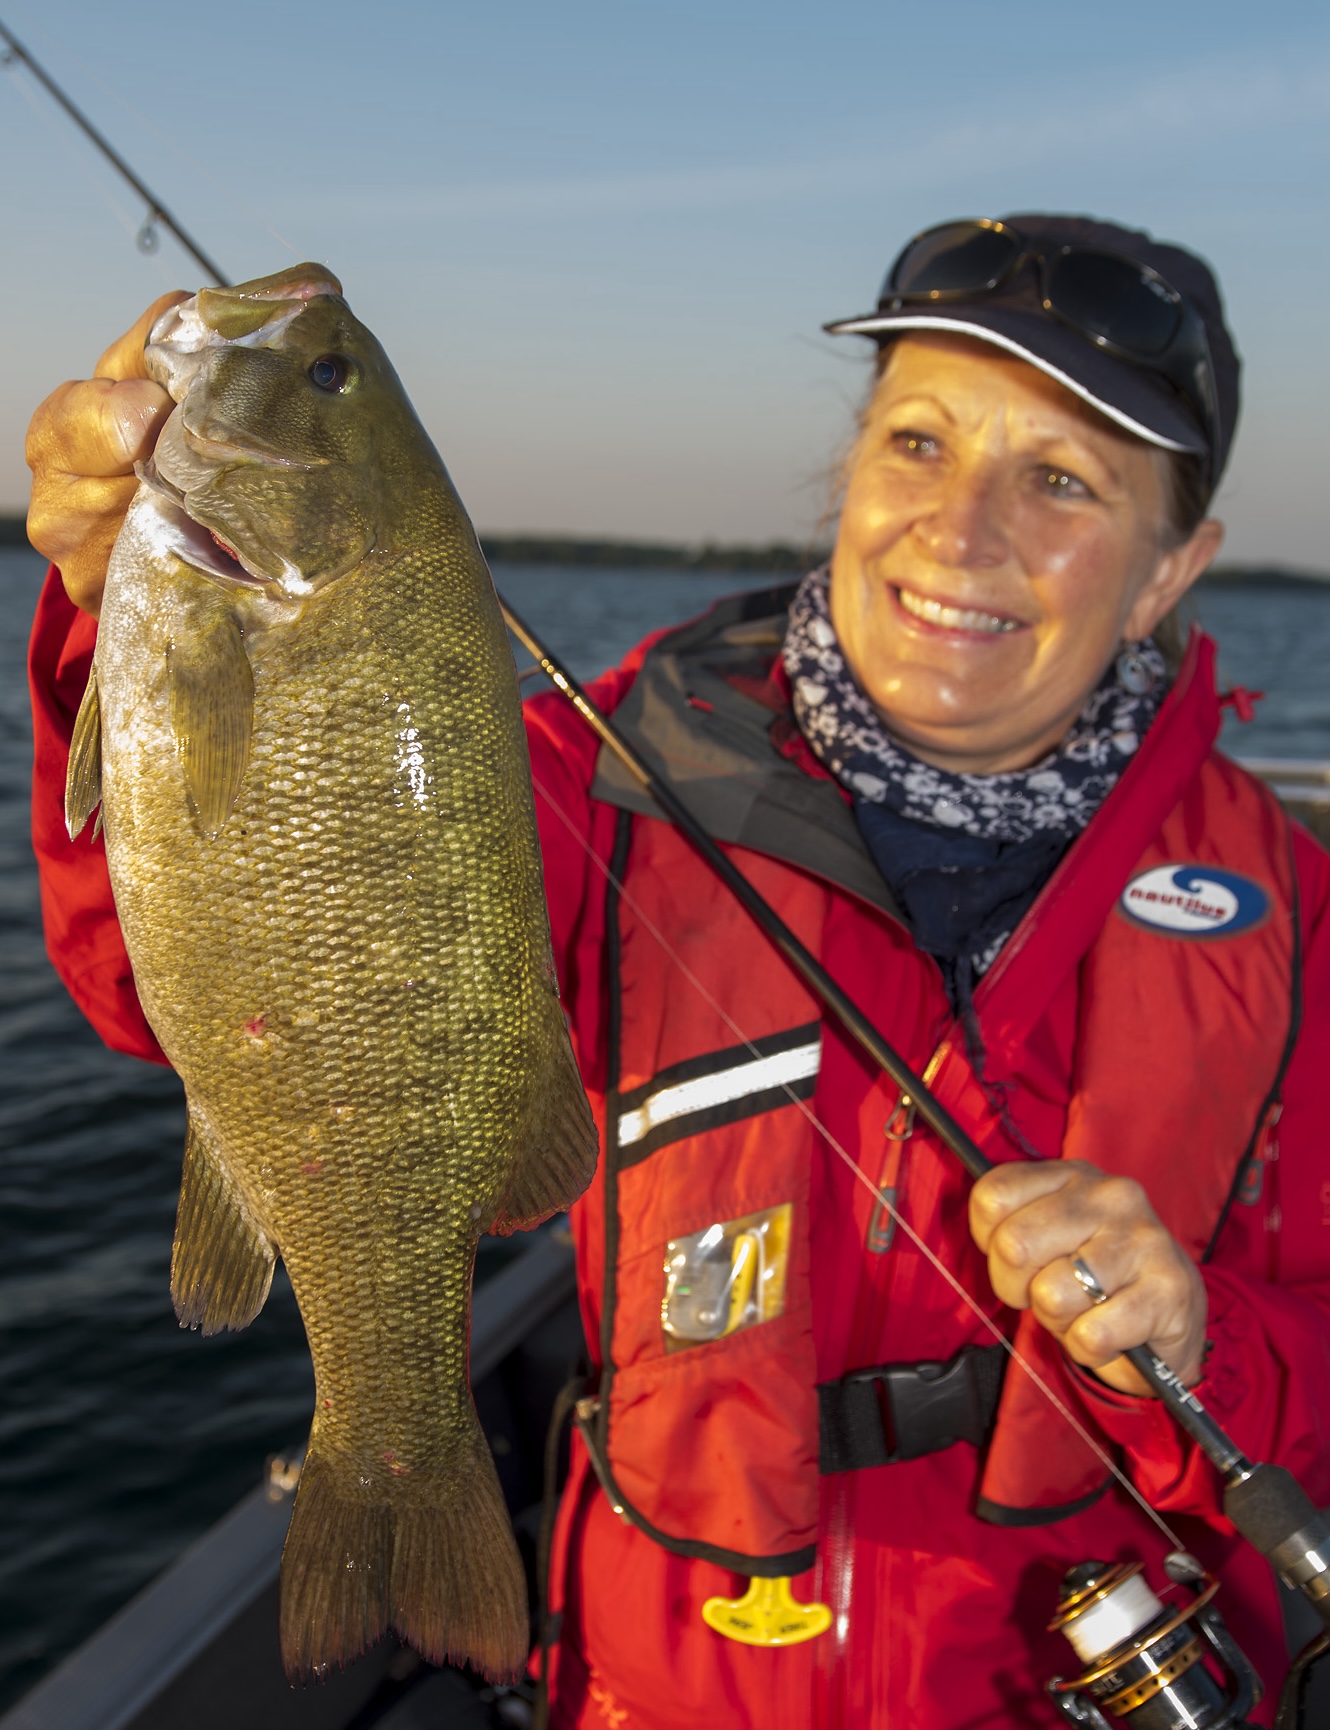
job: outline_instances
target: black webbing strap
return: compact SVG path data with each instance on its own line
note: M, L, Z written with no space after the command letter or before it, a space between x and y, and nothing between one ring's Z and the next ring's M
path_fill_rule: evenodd
M825 1474L895 1463L939 1451L965 1439L978 1447L986 1441L997 1412L1007 1357L1004 1347L967 1346L949 1360L883 1365L854 1371L836 1381L819 1385L820 1471Z

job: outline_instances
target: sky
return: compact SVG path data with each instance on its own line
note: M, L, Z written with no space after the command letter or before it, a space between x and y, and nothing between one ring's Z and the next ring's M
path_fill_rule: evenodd
M352 307L383 341L481 530L577 533L675 541L808 540L816 535L867 377L867 343L821 335L823 322L870 309L889 261L914 231L948 218L1056 208L1115 218L1192 246L1216 266L1245 364L1244 416L1220 503L1231 557L1330 571L1330 7L1290 0L1276 8L1222 0L956 1L926 7L892 0L656 0L466 0L228 0L224 7L118 0L0 0L0 17L103 129L162 200L236 281L310 257L339 273ZM88 374L100 350L166 287L198 287L203 275L167 234L151 257L134 246L143 209L21 67L0 70L0 241L4 387L0 395L0 510L24 505L23 431L33 407L61 379Z

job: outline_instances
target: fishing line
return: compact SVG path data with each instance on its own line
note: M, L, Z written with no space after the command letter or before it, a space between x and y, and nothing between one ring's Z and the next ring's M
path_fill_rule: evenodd
M260 214L237 197L227 183L214 174L197 158L149 116L144 114L125 98L92 67L64 43L33 20L22 26L35 34L76 66L126 113L155 135L221 193L242 214L251 220L299 260L302 256L296 247L264 219ZM130 234L137 239L139 228L131 225Z
M105 204L131 239L135 238L139 227L130 214L96 178L85 152L77 149L73 139L66 129L57 124L55 117L22 75L20 62L16 60L8 68L15 73L13 84L38 120L66 156L77 173Z
M1082 1440L1102 1467L1134 1500L1164 1536L1173 1550L1181 1551L1187 1547L1067 1405L911 1225L888 1196L817 1116L808 1102L799 1098L788 1084L781 1084L791 1101L926 1260L936 1270L988 1332ZM607 881L611 883L664 952L743 1046L759 1059L763 1053L697 975L594 848L556 798L532 772L533 787L577 841Z

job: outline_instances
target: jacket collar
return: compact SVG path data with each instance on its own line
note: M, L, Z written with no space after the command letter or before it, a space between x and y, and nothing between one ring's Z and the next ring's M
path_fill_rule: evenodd
M812 773L781 751L772 733L788 710L774 708L773 666L777 668L795 583L727 598L701 617L663 636L651 647L631 688L614 712L615 723L717 840L763 853L825 879L893 917L900 918L889 891L861 839L851 808L832 779ZM600 749L592 796L642 815L659 817L658 809L606 748Z
M656 639L614 720L717 840L768 855L831 882L899 921L900 914L859 833L842 790L792 738L779 655L796 583L729 597L698 618ZM986 1028L1012 1003L1028 1026L1032 992L1045 1001L1088 949L1147 843L1212 749L1220 724L1213 641L1194 628L1182 666L1153 726L1096 817L1076 841L975 992ZM659 817L659 810L605 747L597 759L593 797L643 815Z

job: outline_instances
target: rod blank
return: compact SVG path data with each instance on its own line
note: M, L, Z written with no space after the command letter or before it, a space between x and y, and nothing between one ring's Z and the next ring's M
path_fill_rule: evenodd
M148 215L140 235L150 233L154 224L160 222L171 232L190 255L222 288L230 286L228 279L183 228L165 206L135 173L104 136L82 112L4 24L0 20L0 38L7 50L3 58L10 62L22 62L147 205Z

